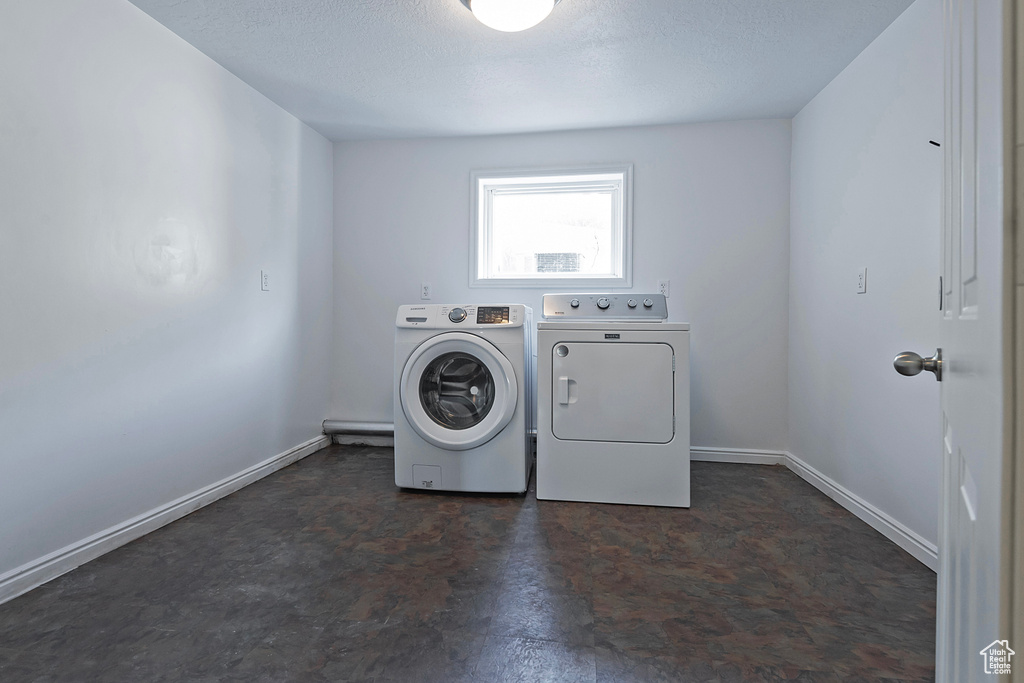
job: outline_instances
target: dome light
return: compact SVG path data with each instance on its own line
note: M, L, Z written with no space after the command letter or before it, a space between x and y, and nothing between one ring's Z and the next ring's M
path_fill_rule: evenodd
M461 0L464 5L471 10L476 18L485 25L496 30L507 32L518 32L532 27L538 24L548 16L559 0Z

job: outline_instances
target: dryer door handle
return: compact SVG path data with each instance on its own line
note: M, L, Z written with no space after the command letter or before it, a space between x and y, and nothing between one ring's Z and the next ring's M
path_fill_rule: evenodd
M576 381L571 379L566 376L559 376L557 379L557 399L559 404L564 405L568 405L577 401L577 397L575 389L577 385Z

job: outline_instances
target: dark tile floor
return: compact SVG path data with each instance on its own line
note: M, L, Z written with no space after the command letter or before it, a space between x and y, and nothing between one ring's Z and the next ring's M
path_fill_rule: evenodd
M528 496L468 495L402 491L394 487L391 449L335 445L0 607L0 681L91 681L558 681L932 681L936 576L932 572L783 467L694 463L691 510L538 501Z

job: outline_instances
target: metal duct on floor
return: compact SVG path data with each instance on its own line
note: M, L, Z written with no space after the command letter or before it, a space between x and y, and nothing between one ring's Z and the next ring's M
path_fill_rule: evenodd
M339 420L325 420L323 423L323 433L329 435L386 436L384 437L394 437L394 423L345 421Z

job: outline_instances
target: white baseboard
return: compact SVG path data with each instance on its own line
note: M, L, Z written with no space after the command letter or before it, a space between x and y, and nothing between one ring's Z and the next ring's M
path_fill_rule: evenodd
M938 568L937 547L887 514L817 470L791 453L784 451L767 451L763 450L692 447L691 452L691 461L698 461L728 463L772 465L782 464L934 571Z
M938 567L937 545L928 541L889 515L812 467L791 453L786 453L786 464L789 469L824 493L843 507L892 541L932 570L937 572Z
M717 462L726 463L770 465L785 464L786 453L782 451L771 451L748 449L735 449L700 447L691 447L691 461Z
M7 572L0 576L0 604L12 599L85 563L191 513L329 445L332 437L319 436L227 478ZM783 464L799 476L892 541L934 571L938 568L937 547L893 518L790 453L781 451L692 447L691 460L696 461L747 464L776 465ZM357 443L366 443L368 438L364 437Z
M329 445L330 437L321 435L220 481L121 523L0 575L0 604L12 599L85 563L132 541L242 488Z

